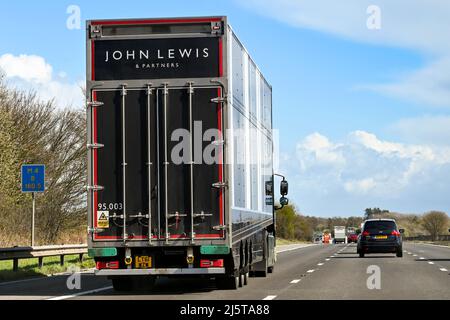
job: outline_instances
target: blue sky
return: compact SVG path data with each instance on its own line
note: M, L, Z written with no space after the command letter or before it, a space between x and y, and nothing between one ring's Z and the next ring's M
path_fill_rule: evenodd
M319 0L243 1L126 1L45 1L33 2L18 0L6 5L0 13L0 66L10 71L7 80L14 85L37 88L45 99L62 92L65 100L57 102L78 104L79 86L84 82L85 58L85 39L84 26L79 30L69 30L66 26L68 5L79 5L82 19L181 16L227 15L233 27L274 89L274 127L280 130L281 146L280 171L287 174L291 183L291 199L302 213L321 216L342 215L360 215L366 207L376 206L395 211L420 213L434 209L450 212L449 182L450 173L450 47L447 37L450 31L450 5L437 0L423 1L351 0L338 4L334 1ZM381 9L381 30L369 30L365 24L370 15L366 10L373 3Z

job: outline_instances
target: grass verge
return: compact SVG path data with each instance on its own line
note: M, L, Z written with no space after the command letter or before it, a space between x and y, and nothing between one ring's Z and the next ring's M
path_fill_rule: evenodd
M298 240L293 240L277 238L276 241L277 246L280 245L300 244L303 244L312 243L310 242Z
M93 260L85 255L84 261L80 263L78 259L79 255L67 255L65 258L65 262L63 266L60 265L60 256L52 257L47 257L43 259L43 267L39 268L37 258L25 259L19 260L19 270L15 272L13 270L13 260L4 261L0 261L0 282L11 281L37 277L41 277L54 274L61 273L68 271L70 267L75 267L81 270L92 268L96 265Z

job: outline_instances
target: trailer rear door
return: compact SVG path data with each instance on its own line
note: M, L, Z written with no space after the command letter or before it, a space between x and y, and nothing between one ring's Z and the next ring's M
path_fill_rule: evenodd
M224 145L222 135L223 124L221 94L222 90L218 87L195 87L191 84L185 87L139 88L130 88L124 87L119 90L96 90L92 92L93 99L103 104L93 107L92 118L93 147L92 182L101 189L94 191L93 202L93 224L96 229L93 237L94 241L139 240L165 240L182 239L223 238L224 234L221 228L224 224L223 167L222 162Z

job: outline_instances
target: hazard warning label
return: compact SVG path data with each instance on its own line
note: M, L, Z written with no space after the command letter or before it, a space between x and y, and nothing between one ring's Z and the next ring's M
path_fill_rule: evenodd
M100 228L109 228L109 211L97 211L97 227Z

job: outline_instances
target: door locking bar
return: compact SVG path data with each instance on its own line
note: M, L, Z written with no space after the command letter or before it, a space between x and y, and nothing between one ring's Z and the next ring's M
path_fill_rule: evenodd
M152 231L152 186L151 171L152 167L151 156L151 100L153 93L152 85L150 82L147 86L147 92L146 90L147 98L147 155L148 163L147 161L148 181L148 194L149 192L148 199L148 240L150 246L152 243L152 236L153 238Z
M127 91L126 89L127 85L123 84L121 89L122 105L122 168L123 188L122 193L123 191L123 240L125 243L128 237L126 225L127 221L126 202L126 165L127 167L126 158L126 113L125 115L126 109L126 101Z
M194 217L194 162L193 147L194 149L193 140L193 97L194 93L193 82L188 82L189 88L188 87L189 101L189 125L190 139L189 143L190 143L189 149L190 173L190 212L191 220L190 218L191 226L191 244L195 243Z
M169 215L168 208L168 164L169 166L168 159L168 153L167 122L167 107L169 90L168 89L168 83L164 83L163 93L164 123L164 164L163 162L164 168L164 183L165 191L164 189L165 219L165 240L168 245L170 236L169 231L168 219Z

